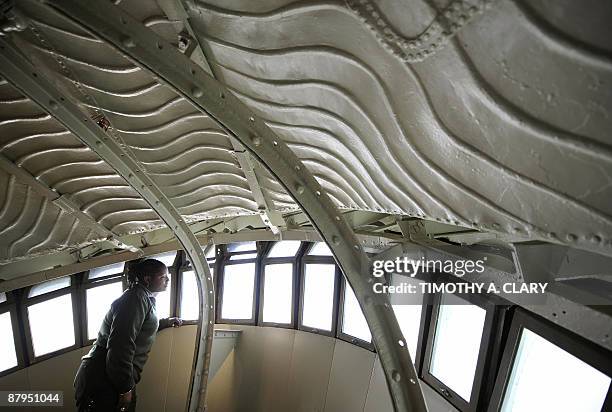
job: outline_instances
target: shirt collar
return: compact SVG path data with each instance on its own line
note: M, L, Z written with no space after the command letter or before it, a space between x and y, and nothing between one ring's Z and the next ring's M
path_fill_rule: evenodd
M146 293L148 297L155 297L155 294L148 289L144 284L138 283L136 284L139 285L143 288Z

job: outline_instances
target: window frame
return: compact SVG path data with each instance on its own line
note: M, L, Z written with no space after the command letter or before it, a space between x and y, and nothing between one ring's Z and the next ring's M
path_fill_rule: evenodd
M78 291L78 296L80 309L81 335L81 339L84 345L85 346L93 344L96 338L89 339L87 335L88 318L87 315L87 290L99 286L103 286L115 282L119 279L122 285L122 290L124 291L128 288L127 281L127 272L129 260L124 262L123 270L120 272L93 279L88 278L90 272L93 268L82 273L81 278L81 286Z
M10 374L29 365L24 346L25 342L23 331L23 329L20 324L20 311L18 310L19 304L19 295L14 291L6 291L6 296L7 300L0 304L0 315L2 314L9 313L11 322L13 342L14 344L17 361L17 365L11 368L1 371L0 372L0 378Z
M598 346L582 337L560 327L549 321L527 311L519 307L515 307L498 374L495 380L494 388L487 412L500 412L506 392L522 336L522 331L526 328L530 330L575 357L608 376L612 378L612 364L610 360L612 353ZM612 410L612 382L610 383L601 411Z
M421 304L421 314L416 348L415 359L413 359L414 367L418 377L422 377L423 367L425 360L426 347L429 331L431 328L435 294L429 293L423 293L423 300ZM399 327L399 320L393 308L394 304L391 304L391 307ZM387 284L391 283L390 275L386 275L385 277ZM402 334L406 347L406 351L408 348L406 337ZM424 279L420 278L418 279L422 280Z
M198 325L201 319L191 320L183 320L181 311L182 299L182 289L184 272L189 271L195 271L184 250L177 250L177 256L173 270L173 278L177 278L171 299L172 310L171 311L171 316L175 316L181 318L183 321L183 325ZM212 282L216 284L218 278L218 271L219 257L213 262L207 260L208 268L215 267L215 275ZM209 247L204 246L202 251L206 252ZM202 299L201 298L199 291L198 292L198 300ZM214 294L216 296L216 285ZM215 244L210 247L215 248ZM203 302L199 302L201 306ZM216 254L219 252L217 249Z
M32 365L85 346L83 339L83 315L84 307L82 300L83 291L82 286L83 272L75 275L70 275L71 281L70 286L37 296L30 298L27 297L30 290L34 285L24 288L20 308L21 321L23 325L26 354L28 360L27 366ZM66 295L71 295L72 310L73 318L72 320L74 331L75 344L37 357L34 353L33 342L28 312L28 308L33 305Z
M335 338L338 330L338 323L340 292L340 277L341 275L339 267L333 256L311 256L307 254L314 246L316 242L306 243L297 264L299 268L299 277L298 282L299 292L299 296L296 321L297 325L297 330L320 334ZM305 273L307 264L333 264L335 268L334 277L334 290L332 308L332 320L331 331L328 331L303 325L302 321L304 305Z
M336 338L344 341L350 343L354 344L370 351L375 352L375 347L373 342L374 338L370 330L371 337L371 341L369 342L359 338L343 332L344 314L345 293L347 288L348 282L345 276L341 273L340 286L340 290L338 314L338 325L337 329ZM369 330L369 324L368 327Z
M259 277L260 281L259 290L259 301L257 326L275 327L291 329L295 329L297 319L296 302L296 298L299 291L297 287L299 280L299 270L298 263L307 246L304 241L301 243L295 255L287 257L277 257L269 258L267 256L277 242L269 242L263 255L261 262L261 272ZM291 313L291 318L290 323L267 322L263 321L263 313L265 302L264 296L265 282L265 272L266 266L276 264L286 264L288 263L292 264Z
M122 290L126 291L123 273L112 277L106 277L103 279L97 279L94 281L83 283L83 287L81 289L79 294L82 301L81 307L82 311L81 317L83 323L81 328L84 345L91 345L98 337L89 339L87 335L88 323L89 321L87 313L87 291L90 289L94 289L97 287L103 286L114 283L122 283Z
M240 260L230 260L231 256L254 253L253 251L229 252L227 245L220 246L221 252L216 261L221 264L215 272L218 283L217 299L217 303L215 309L216 313L215 320L216 323L235 324L249 325L256 326L259 318L259 307L260 285L262 261L262 250L266 247L262 242L256 241L256 251L257 255L255 258ZM225 268L228 266L244 264L255 263L254 275L252 317L249 319L227 319L222 317L223 297L225 274Z
M437 293L432 296L430 318L420 369L420 378L452 405L463 412L475 412L482 407L482 403L488 400L487 392L488 388L487 381L494 379L495 373L497 369L496 354L501 346L499 328L503 326L503 320L507 307L499 305L496 299L484 295L455 293L454 295L463 299L472 304L480 307L486 311L482 335L478 352L478 358L473 380L470 400L465 400L452 389L433 375L429 370L433 354L434 341L443 293Z

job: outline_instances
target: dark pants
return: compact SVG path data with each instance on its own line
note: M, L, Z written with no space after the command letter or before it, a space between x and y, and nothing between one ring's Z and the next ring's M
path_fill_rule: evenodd
M78 412L115 412L119 410L117 406L119 395L113 387L106 375L105 366L105 357L101 356L96 358L83 359L77 373L74 381L76 405ZM131 403L126 412L134 412L136 404L136 394L134 389Z

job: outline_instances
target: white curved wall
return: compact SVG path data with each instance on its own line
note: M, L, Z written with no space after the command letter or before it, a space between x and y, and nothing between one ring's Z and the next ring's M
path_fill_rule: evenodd
M234 351L226 360L209 385L208 400L208 412L276 412L296 411L323 412L392 412L393 408L378 357L375 353L335 338L292 329L238 325L223 325L223 328L243 330L241 336ZM430 412L457 412L454 408L428 387L423 387Z

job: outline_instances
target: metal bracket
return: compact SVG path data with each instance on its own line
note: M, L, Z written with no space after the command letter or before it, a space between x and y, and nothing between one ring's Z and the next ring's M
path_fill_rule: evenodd
M160 217L173 232L188 254L196 272L201 300L197 364L199 374L194 378L198 385L207 379L209 356L212 343L214 316L214 295L212 279L204 254L196 238L178 211L151 178L141 169L136 161L115 140L111 138L82 110L66 95L45 78L44 73L25 58L13 44L0 37L0 73L19 90L53 116L110 166L132 186ZM98 16L106 19L110 16Z
M223 85L214 79L170 44L119 8L105 2L84 2L76 0L54 0L45 2L65 16L91 32L148 71L190 102L198 109L215 119L227 133L240 141L281 183L306 213L331 248L338 263L346 276L356 295L372 333L394 404L396 410L418 412L427 410L417 375L408 351L399 344L403 337L388 298L375 294L371 288L374 281L370 271L370 262L353 231L334 204L302 162L272 130ZM189 411L203 408L206 387L199 385L206 381L198 379L201 365L196 366L196 378L192 386ZM205 354L210 356L209 348Z
M263 222L275 235L280 233L279 226L286 226L281 216L279 221L278 216L274 215L268 203L265 198L253 166L253 160L248 152L246 152L244 147L234 138L230 138L232 144L234 148L234 153L247 180L250 189L257 204L260 215Z

